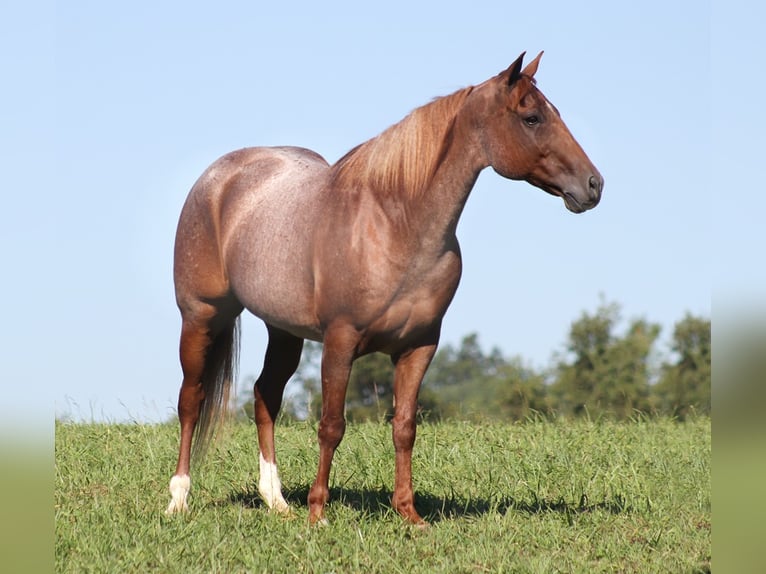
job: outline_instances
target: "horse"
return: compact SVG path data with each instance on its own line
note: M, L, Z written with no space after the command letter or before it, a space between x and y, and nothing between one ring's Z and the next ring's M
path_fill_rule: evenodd
M271 512L290 511L281 491L274 441L274 424L281 407L284 387L297 368L305 339L322 342L321 377L322 401L318 430L319 456L317 474L307 496L309 523L324 523L332 459L346 429L344 402L353 361L374 351L388 354L394 365L392 435L395 452L395 475L391 506L410 524L427 525L415 509L411 467L420 384L438 346L442 320L461 278L461 256L456 230L461 213L480 172L487 167L510 180L523 180L561 199L569 211L580 214L598 205L605 181L562 121L560 114L535 85L541 53L522 69L524 52L502 73L421 106L377 136L352 149L332 166L315 151L297 147L251 147L232 152L215 161L192 186L179 217L174 252L174 279L177 304L181 314L180 359L183 375L178 402L180 444L176 470L170 481L169 514L188 510L190 462L203 454L226 409L239 353L239 317L244 308L265 322L269 336L262 370L254 385L254 411L260 453L258 491Z

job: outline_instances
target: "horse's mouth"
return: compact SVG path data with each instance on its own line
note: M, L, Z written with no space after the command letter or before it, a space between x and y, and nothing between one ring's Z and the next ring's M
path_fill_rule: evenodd
M564 191L561 195L564 201L566 207L569 211L573 213L578 214L585 212L589 207L589 206L581 204L572 194L565 192Z
M562 198L567 209L571 212L576 214L580 214L593 208L598 204L598 199L588 199L584 201L577 198L574 193L565 190L556 186L552 185L543 188L544 190L553 195Z
M565 204L565 206L571 213L580 214L587 210L591 206L584 205L574 197L572 193L565 191L561 188L555 185L542 185L541 188L548 193L554 196L562 198Z

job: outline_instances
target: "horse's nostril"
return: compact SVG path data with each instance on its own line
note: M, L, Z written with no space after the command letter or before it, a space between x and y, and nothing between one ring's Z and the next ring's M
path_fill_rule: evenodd
M592 198L597 202L600 198L603 187L603 178L598 175L591 175L588 181L589 191Z

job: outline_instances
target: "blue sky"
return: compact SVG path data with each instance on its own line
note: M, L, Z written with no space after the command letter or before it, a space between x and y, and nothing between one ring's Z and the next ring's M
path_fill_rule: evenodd
M567 212L562 202L527 184L504 180L489 169L479 178L458 229L464 258L464 279L444 322L443 341L456 344L464 334L479 332L481 342L542 368L563 347L570 323L584 310L595 310L601 294L622 304L625 319L642 316L663 325L663 344L685 311L710 316L713 254L719 255L718 267L748 268L743 285L762 283L763 275L747 256L725 246L745 239L740 219L757 224L763 212L716 199L737 192L732 178L712 173L719 157L717 135L727 133L726 116L712 116L710 107L731 95L711 81L714 66L737 72L732 50L740 40L716 32L731 15L704 2L543 2L519 12L507 1L405 3L395 0L372 7L363 3L139 2L124 4L72 1L35 13L30 7L0 22L5 75L21 88L3 96L4 224L1 237L8 276L2 288L6 305L5 377L19 384L5 415L21 417L48 401L57 414L78 418L160 420L172 415L181 378L176 349L180 322L174 301L171 269L175 224L188 189L209 163L224 153L245 146L291 144L315 149L331 162L429 100L494 76L525 50L530 58L545 49L537 81L607 180L600 207L579 217ZM265 328L250 317L244 323L241 375L257 375L265 345ZM712 247L711 230L726 236L723 247ZM719 287L725 294L742 286L727 279ZM759 161L756 139L744 157ZM712 223L721 209L730 223Z

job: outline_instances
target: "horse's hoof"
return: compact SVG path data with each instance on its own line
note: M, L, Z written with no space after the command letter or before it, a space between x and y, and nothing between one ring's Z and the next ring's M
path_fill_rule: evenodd
M185 502L179 506L175 500L171 500L168 506L164 512L165 515L170 516L174 515L188 512L188 506Z
M329 522L323 512L320 514L309 513L309 523L311 526L324 527L329 525Z
M172 498L165 512L166 515L171 515L188 511L187 498L190 488L190 478L187 474L180 476L172 476L169 488Z

